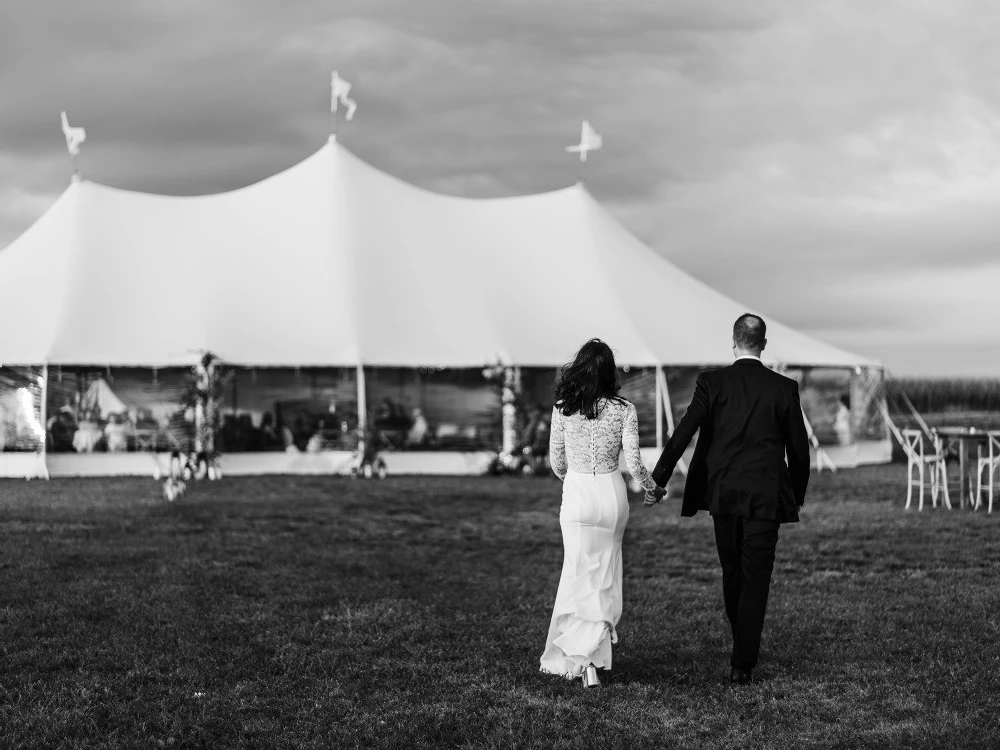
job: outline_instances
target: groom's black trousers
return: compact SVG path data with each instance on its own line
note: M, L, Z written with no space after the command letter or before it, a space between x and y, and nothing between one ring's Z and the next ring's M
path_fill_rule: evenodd
M778 521L751 519L729 515L718 515L713 517L718 552L723 574L723 590L726 613L731 624L734 643L730 666L750 671L757 663L779 528Z

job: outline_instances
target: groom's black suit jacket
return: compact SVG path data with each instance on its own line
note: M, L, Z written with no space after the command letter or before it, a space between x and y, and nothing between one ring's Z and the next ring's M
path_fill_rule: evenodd
M692 403L665 446L651 475L658 485L665 486L675 466L697 430L700 434L688 473L682 504L682 516L694 516L698 510L707 510L713 515L729 515L786 522L798 521L798 509L804 502L810 471L809 444L801 410L797 382L772 371L756 359L739 359L732 366L699 374Z

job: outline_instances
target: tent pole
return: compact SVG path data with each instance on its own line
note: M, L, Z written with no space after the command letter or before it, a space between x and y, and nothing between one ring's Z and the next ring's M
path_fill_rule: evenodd
M518 406L521 400L521 371L519 366L506 366L503 371L504 387L501 395L502 431L502 452L511 456L518 446Z
M657 363L655 378L655 395L656 401L655 405L656 425L656 442L657 450L661 451L663 447L663 432L662 415L664 410L663 403L663 395L660 388L660 372L663 366Z
M876 390L875 399L887 416L888 414L888 393L885 380L885 371L880 368L877 372L877 380L874 389ZM884 439L891 440L893 436L889 424L884 424L882 432ZM873 372L876 372L873 367Z
M47 443L48 437L47 414L48 384L48 367L47 363L43 365L42 373L41 394L41 425L43 433L42 438L42 447L40 455L40 470L39 475L45 479L49 479L49 473L47 467Z
M855 440L866 438L873 433L872 425L869 416L874 403L881 417L881 409L880 404L885 401L884 375L880 369L857 366L851 376L851 411L852 433ZM891 440L892 436L888 426L883 424L881 430L882 439Z
M836 465L825 451L821 447L804 409L801 409L804 424L806 428L808 438L812 446L816 452L816 466L817 472L822 472L824 464L834 473L837 471Z
M235 418L238 413L238 381L237 374L234 369L231 384L231 415Z
M860 366L856 366L850 373L849 380L849 421L851 444L856 443L864 436L867 416L869 411L871 394L865 386L866 375Z
M367 403L366 384L364 368L364 364L358 364L356 368L357 378L358 423L359 436L363 441L367 428Z
M665 372L659 368L657 370L657 380L662 397L662 407L667 423L668 435L671 435L675 429L670 396ZM688 470L685 460L681 458L676 465L682 475L687 476Z
M906 444L901 433L891 418L887 406L884 402L880 402L879 405L880 410L887 428L890 432L891 436L895 438L898 444L903 448Z
M916 409L902 388L900 388L899 392L905 404L909 409L925 435L933 442L934 438L933 432L927 423Z

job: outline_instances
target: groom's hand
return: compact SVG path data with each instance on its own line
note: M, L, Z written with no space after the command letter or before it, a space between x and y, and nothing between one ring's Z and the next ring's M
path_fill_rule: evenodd
M667 490L663 487L656 486L653 490L645 492L644 505L646 507L650 507L661 502L663 498L667 496Z

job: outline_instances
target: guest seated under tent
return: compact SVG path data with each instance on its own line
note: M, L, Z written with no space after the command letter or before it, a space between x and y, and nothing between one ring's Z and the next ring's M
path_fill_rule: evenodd
M318 453L327 448L327 441L324 433L326 429L324 420L320 420L315 431L307 443L306 452L311 453Z
M49 420L48 428L49 438L49 450L56 452L67 452L73 450L73 440L77 427L76 417L71 406L66 405L61 407L58 413Z
M108 452L123 452L127 451L128 443L128 426L121 414L112 414L109 421L103 430L106 437Z
M79 423L73 437L73 448L79 453L90 453L94 451L102 438L102 434L99 423L93 415L89 413L85 413L82 420Z
M403 447L406 443L412 424L411 418L407 415L402 407L394 403L390 398L386 397L382 402L374 420L374 428L380 448L397 449Z
M536 455L546 454L548 450L550 426L548 416L550 411L541 404L536 402L532 407L524 435L524 445L530 447Z
M838 402L836 414L834 418L833 429L836 434L838 442L841 446L850 445L853 441L851 425L850 398L849 395L845 394L840 397Z
M269 411L263 413L259 429L260 435L260 449L267 450L282 447L282 440L278 435L275 425L273 414Z
M382 401L375 417L376 422L382 422L387 423L399 420L401 418L405 419L405 414L400 406L395 403L391 398L385 397Z
M420 408L414 408L412 414L412 423L406 437L406 447L417 447L426 445L430 438L430 428L427 420Z
M286 425L281 428L281 433L285 451L291 453L297 453L301 452L295 442L294 434L289 426Z

